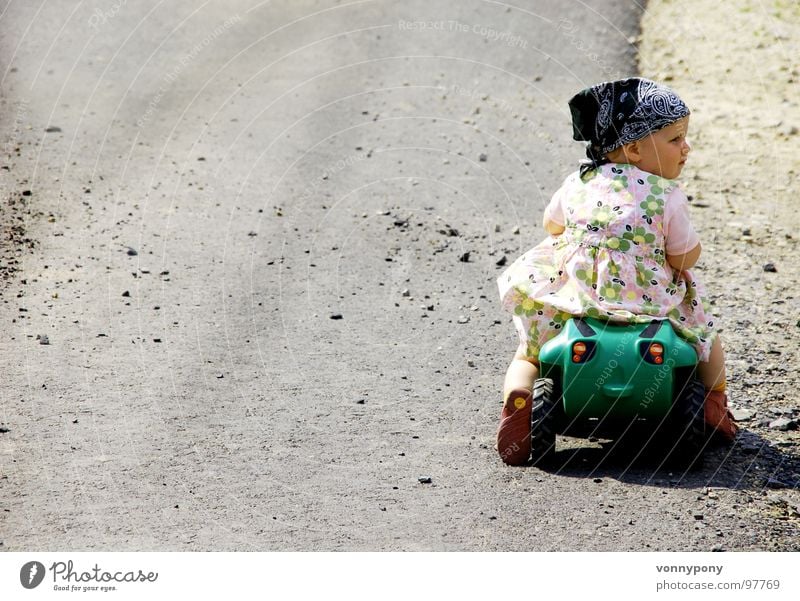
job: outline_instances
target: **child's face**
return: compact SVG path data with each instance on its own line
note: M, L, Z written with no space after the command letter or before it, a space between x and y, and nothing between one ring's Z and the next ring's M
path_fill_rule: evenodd
M688 116L664 128L653 133L637 142L640 158L636 166L643 170L668 179L673 179L679 176L691 148L686 137L688 132L689 120Z

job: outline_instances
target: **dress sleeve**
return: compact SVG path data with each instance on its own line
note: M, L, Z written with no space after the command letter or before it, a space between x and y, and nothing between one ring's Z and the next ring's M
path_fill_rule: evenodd
M675 188L669 195L665 204L664 219L665 248L668 255L678 255L687 253L698 245L700 240L691 223L688 207L688 199L680 188Z
M565 222L564 211L562 202L564 197L567 186L567 181L555 192L544 212L544 221L550 221L560 226L564 226Z

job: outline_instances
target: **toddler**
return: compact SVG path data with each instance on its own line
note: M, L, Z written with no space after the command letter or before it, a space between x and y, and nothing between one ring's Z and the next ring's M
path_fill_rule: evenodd
M671 89L644 78L631 78L595 85L580 92L570 100L574 140L587 141L587 158L578 171L568 177L546 207L543 223L549 237L517 259L497 280L503 307L512 312L521 343L506 373L503 396L504 400L496 446L504 462L512 465L527 462L530 449L531 388L538 375L538 353L543 344L557 334L564 321L574 316L589 316L619 322L648 322L654 319L667 319L678 334L694 346L699 357L698 374L706 389L704 420L730 442L737 432L727 407L723 349L712 320L703 287L690 270L701 255L699 239L690 222L687 198L674 180L680 175L691 148L688 142L689 109Z

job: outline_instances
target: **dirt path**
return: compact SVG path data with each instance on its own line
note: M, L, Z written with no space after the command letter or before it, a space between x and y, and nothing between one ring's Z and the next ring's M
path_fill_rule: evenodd
M154 0L97 7L10 2L0 11L2 95L3 266L0 402L0 548L7 550L385 550L761 550L795 548L798 532L792 488L764 489L768 477L790 486L798 471L795 434L757 425L773 409L795 410L792 342L768 338L795 332L790 219L797 218L785 193L774 205L728 191L696 165L694 172L718 183L689 179L704 234L751 264L750 272L736 267L733 253L712 261L712 244L706 245L705 268L732 271L728 290L716 292L731 351L732 392L755 413L741 446L711 452L705 471L681 475L607 456L601 444L566 440L562 470L504 468L492 448L503 372L515 342L511 322L499 309L494 282L503 262L539 241L541 212L556 186L574 166L582 150L570 141L566 99L579 87L635 71L636 2L522 2L516 10L493 2L209 2L170 1L169 10ZM699 88L686 89L673 82L696 109L698 158L704 134ZM778 136L788 122L763 131ZM778 273L760 270L771 259Z
M716 313L723 325L732 400L745 430L730 459L747 461L747 469L764 487L748 507L796 524L800 515L800 437L797 430L800 419L798 335L800 331L800 263L796 260L800 238L800 219L794 194L800 185L800 75L796 58L800 53L800 6L795 2L736 0L725 4L722 16L719 3L703 0L696 2L651 2L643 20L640 68L678 89L692 109L693 151L682 176L687 192L694 197L692 215L701 233L704 250L701 268L716 301Z

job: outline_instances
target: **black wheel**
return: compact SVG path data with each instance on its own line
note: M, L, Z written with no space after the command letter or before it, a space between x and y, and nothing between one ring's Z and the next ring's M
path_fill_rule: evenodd
M676 396L670 417L671 424L674 435L674 445L671 451L670 459L682 466L691 469L697 469L702 467L704 446L706 442L704 412L705 390L700 381L693 377L686 381Z
M540 378L535 381L533 389L531 419L531 457L532 465L545 465L553 459L555 452L555 441L558 413L558 396L555 392L553 380L548 378Z

